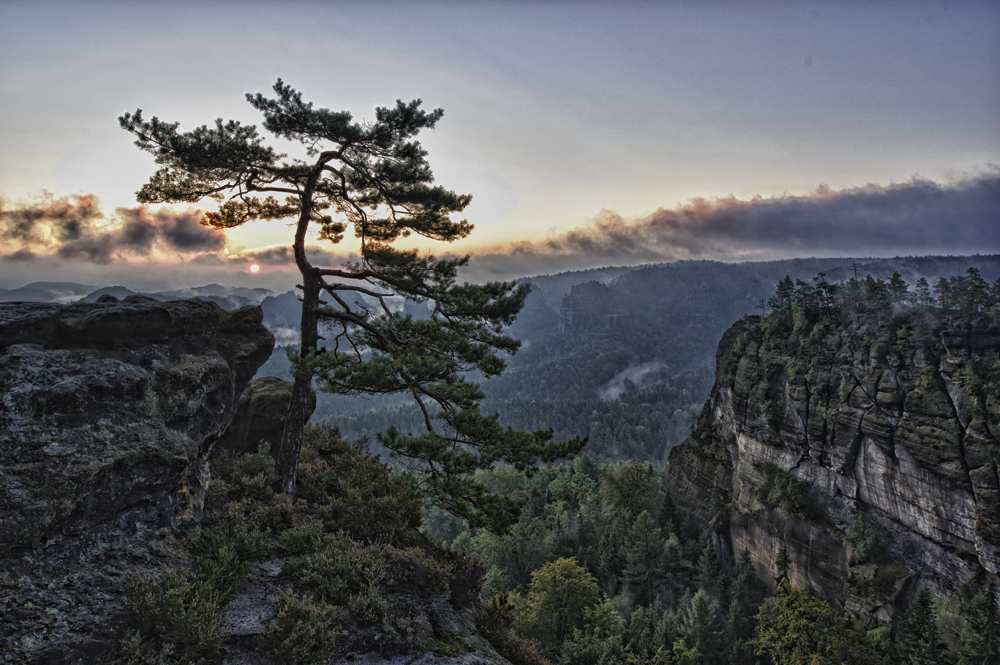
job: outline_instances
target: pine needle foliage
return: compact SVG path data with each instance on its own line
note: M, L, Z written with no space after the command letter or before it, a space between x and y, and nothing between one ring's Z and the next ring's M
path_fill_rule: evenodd
M274 97L247 93L247 102L264 116L263 128L276 137L303 144L307 158L289 158L265 143L257 128L232 120L181 132L178 124L145 118L141 110L119 117L121 127L135 136L137 147L152 154L160 168L137 193L139 203L198 202L211 197L219 207L205 215L204 224L223 230L259 220L291 220L295 225L293 256L302 278L301 343L295 359L295 382L275 469L284 492L292 492L308 414L309 390L314 376L324 390L346 394L410 393L421 410L424 432L414 433L390 429L378 437L382 444L401 457L421 489L433 502L476 525L502 530L517 521L521 505L512 499L491 493L474 479L474 472L502 463L523 470L573 454L586 443L583 437L554 443L551 429L528 432L501 427L496 415L483 414L478 407L483 395L470 372L489 379L505 369L504 355L516 353L520 343L504 333L524 304L530 287L510 282L460 285L456 276L469 257L441 259L392 246L395 241L415 235L448 243L469 236L473 225L450 217L464 210L472 198L435 185L427 154L415 137L423 130L433 128L443 115L442 110L424 111L420 99L376 109L374 120L356 122L350 113L315 107L280 78L273 87ZM358 261L333 267L315 266L306 251L306 236L314 231L322 241L340 244L352 229ZM399 298L430 305L430 319L416 320L393 309Z

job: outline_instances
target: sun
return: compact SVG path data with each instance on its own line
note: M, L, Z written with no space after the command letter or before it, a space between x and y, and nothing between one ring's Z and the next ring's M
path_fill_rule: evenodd
M254 273L258 272L261 268L257 265L255 264L250 266L250 271Z

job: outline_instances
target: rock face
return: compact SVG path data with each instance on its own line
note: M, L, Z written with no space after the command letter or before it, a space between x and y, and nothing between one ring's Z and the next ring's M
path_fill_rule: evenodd
M1000 571L1000 477L997 470L1000 403L984 386L982 375L995 363L1000 344L1000 330L966 321L925 322L916 315L848 324L816 323L816 327L777 323L769 318L747 317L728 330L718 348L716 383L693 437L672 451L664 480L679 500L719 526L723 542L738 552L747 547L764 579L787 578L798 586L813 586L848 609L888 622L919 584L929 584L938 595L949 595L976 576ZM889 554L880 562L865 564L842 538L861 512L886 531ZM775 505L776 492L762 493L768 471L811 487L808 506L799 510Z
M250 381L239 400L235 416L227 429L216 445L217 449L240 453L256 452L261 444L267 445L272 456L276 458L283 432L287 410L291 397L292 383L275 377L263 377ZM311 404L307 411L309 416L316 408L316 393L311 391Z
M248 307L229 312L212 303L196 300L161 302L142 296L131 296L120 302L109 296L94 304L0 303L0 534L0 596L4 597L0 644L25 650L23 661L56 662L76 640L89 640L100 633L100 602L110 603L119 614L124 608L121 571L144 557L146 563L178 554L151 536L162 528L196 517L209 477L206 458L213 444L232 420L240 393L272 351L274 338L261 324L261 308ZM81 603L92 607L67 617Z

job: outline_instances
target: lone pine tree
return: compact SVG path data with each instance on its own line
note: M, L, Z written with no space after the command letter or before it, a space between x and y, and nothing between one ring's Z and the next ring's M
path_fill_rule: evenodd
M483 394L467 372L493 377L506 367L500 354L516 352L519 342L503 334L523 305L530 288L507 281L475 285L457 283L457 271L469 258L441 259L394 247L393 242L414 234L436 241L453 241L467 236L474 228L466 221L453 221L450 215L463 211L472 199L436 185L417 133L435 126L443 111L423 111L419 100L376 109L374 121L355 122L349 112L315 108L280 78L273 87L275 98L246 94L247 101L264 116L263 126L271 135L304 144L306 159L291 159L265 144L255 128L233 120L180 133L178 124L143 118L141 110L119 117L120 126L136 136L136 146L153 154L160 168L136 194L140 203L219 201L218 210L205 214L204 223L223 230L257 220L295 220L294 259L302 278L301 340L288 416L277 459L282 488L291 492L306 419L309 386L315 376L321 389L350 394L410 393L422 411L426 432L415 434L390 430L377 436L382 444L402 457L423 491L441 506L475 524L502 528L518 519L518 502L488 492L471 474L500 462L522 470L572 454L586 443L582 438L553 443L551 430L525 432L499 426L497 415L483 415L478 407ZM352 229L359 261L335 267L314 266L306 252L307 233L316 231L320 240L339 244ZM389 299L398 296L430 306L431 318L419 321L395 311Z

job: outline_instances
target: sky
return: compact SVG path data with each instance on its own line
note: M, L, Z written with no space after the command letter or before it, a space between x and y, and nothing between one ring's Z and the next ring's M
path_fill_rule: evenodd
M452 245L418 244L422 252L471 254L473 280L692 258L750 260L802 256L999 253L1000 237L1000 4L987 2L285 2L0 2L0 288L41 280L178 288L212 282L276 287L294 278L287 263L291 231L280 223L257 223L221 234L201 226L197 208L138 207L133 194L156 169L151 156L137 149L116 118L138 108L188 129L222 118L260 123L243 93L269 91L279 76L317 105L372 119L375 107L417 98L445 113L435 129L420 135L439 184L474 197L464 216L477 227L470 237ZM316 259L337 262L350 247L315 249Z

